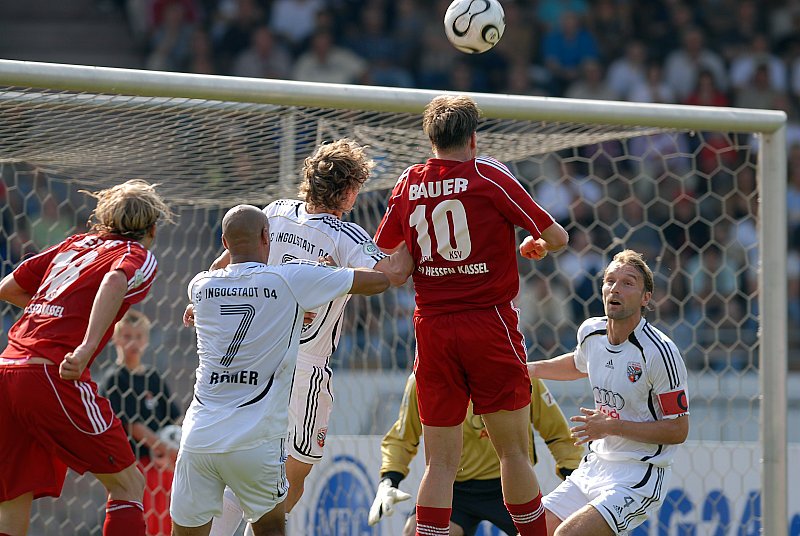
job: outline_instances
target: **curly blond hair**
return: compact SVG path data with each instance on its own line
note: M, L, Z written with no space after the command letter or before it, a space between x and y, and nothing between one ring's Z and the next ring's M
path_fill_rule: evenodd
M113 187L95 192L81 191L97 200L97 205L90 216L88 224L92 232L99 234L117 234L135 240L141 240L152 226L160 219L171 223L175 220L171 210L156 191L155 186L141 179L133 179Z
M345 138L319 146L315 153L304 160L303 179L299 189L300 197L311 206L320 209L332 211L343 211L343 203L351 190L360 188L368 178L375 164L366 154L365 147L350 139Z

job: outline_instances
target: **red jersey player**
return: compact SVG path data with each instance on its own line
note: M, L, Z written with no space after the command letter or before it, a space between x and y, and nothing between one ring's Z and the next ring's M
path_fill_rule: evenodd
M417 348L415 367L420 413L426 449L426 467L417 498L417 534L448 535L453 487L462 447L462 425L471 398L475 414L481 415L500 461L504 501L521 536L547 534L538 484L528 455L530 383L527 373L524 339L518 328L518 314L511 301L518 291L515 225L531 233L520 246L522 256L537 260L566 246L569 235L532 198L503 164L491 158L476 158L479 111L473 100L465 96L440 96L431 101L424 112L423 127L431 142L435 158L407 169L396 184L376 236L376 243L387 252L407 244L415 261L414 279L417 308L414 319Z
M141 503L145 479L139 471L124 429L107 400L99 396L89 373L91 363L110 338L114 325L130 306L146 297L156 273L156 259L148 250L155 237L157 219L171 217L171 212L152 186L143 180L135 180L92 194L97 200L90 233L76 235L26 260L0 282L0 299L25 309L21 317L8 332L8 345L0 356L0 431L0 515L0 534L20 535L27 533L32 499L60 494L68 466L79 473L92 472L109 491L103 535L140 536L146 534Z

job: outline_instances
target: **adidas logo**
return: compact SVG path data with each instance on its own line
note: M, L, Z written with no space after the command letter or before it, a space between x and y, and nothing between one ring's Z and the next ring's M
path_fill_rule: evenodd
M605 367L610 369L614 369L613 361L611 359L606 362Z

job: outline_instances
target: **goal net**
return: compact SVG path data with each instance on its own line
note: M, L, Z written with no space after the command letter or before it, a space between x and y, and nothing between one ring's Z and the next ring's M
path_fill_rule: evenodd
M486 116L479 127L479 152L501 159L532 194L570 232L569 248L536 264L520 258L519 308L531 360L553 357L574 348L576 327L587 317L604 314L600 294L601 270L616 252L626 247L643 252L656 276L654 307L647 318L676 341L689 371L691 422L689 438L677 461L663 508L638 534L756 534L771 523L784 528L787 515L785 371L785 212L781 211L786 176L781 168L783 116L779 113L475 95ZM147 300L138 307L153 323L143 362L165 379L171 401L183 413L190 402L196 364L193 330L181 326L187 282L221 252L221 216L239 202L262 206L279 197L296 198L302 160L320 143L346 136L366 145L377 165L348 218L373 233L384 212L389 191L404 167L430 157L430 147L421 130L421 110L434 93L410 90L305 84L7 62L0 62L0 275L7 275L24 257L84 229L93 202L79 190L103 188L133 177L155 181L180 216L176 225L159 228L154 250L161 272ZM354 297L348 306L340 343L332 361L335 404L329 429L326 461L310 475L304 497L290 521L290 534L398 534L397 519L368 528L365 517L377 485L380 437L394 423L414 354L411 285L370 298ZM93 478L70 473L61 500L36 500L30 534L101 534L105 491ZM548 386L567 417L595 404L587 382L548 382ZM157 394L147 391L136 400L153 431L173 422L173 416L155 411ZM95 362L93 376L100 386L119 366L111 346ZM557 484L545 443L537 441L538 473L548 489ZM20 311L10 306L0 306L5 335ZM131 387L110 381L105 392L125 397ZM416 492L413 474L402 488Z

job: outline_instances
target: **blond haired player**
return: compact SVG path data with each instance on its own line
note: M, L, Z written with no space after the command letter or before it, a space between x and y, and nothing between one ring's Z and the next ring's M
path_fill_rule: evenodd
M642 523L660 507L670 478L672 460L678 445L686 440L689 428L686 368L680 353L672 340L650 324L644 317L654 289L653 274L640 254L630 249L617 253L604 271L602 295L606 316L586 319L578 329L578 344L574 351L548 360L533 362L528 365L530 377L558 380L569 380L589 377L596 405L593 409L581 408L582 415L570 418L578 424L571 429L577 444L588 445L589 453L569 478L542 500L546 510L548 533L563 536L600 536L627 533Z
M137 467L125 430L106 399L100 396L90 374L90 365L109 340L115 324L131 305L145 299L156 275L156 259L148 250L156 237L156 221L171 218L171 212L152 185L142 180L134 180L91 194L98 201L90 219L91 231L75 235L24 261L0 283L0 299L24 309L22 315L8 333L8 345L0 356L0 471L0 533L17 535L26 534L32 502L35 498L60 495L68 466L79 473L92 472L109 492L103 534L117 536L143 536L145 532L142 503L144 479Z
M474 101L466 96L438 96L426 106L422 127L430 140L435 158L408 168L397 180L375 240L384 251L408 248L415 262L414 280L417 306L414 316L417 356L414 364L426 452L426 467L417 498L417 534L447 534L451 516L452 484L457 474L462 440L462 425L470 399L475 413L481 415L500 460L504 501L521 536L541 535L546 533L538 483L528 455L530 384L525 365L526 353L517 311L512 302L519 289L515 227L521 227L531 234L520 244L519 252L528 259L539 259L566 246L569 235L529 194L505 165L492 158L477 156L477 129L480 113Z
M504 506L500 480L500 464L481 417L473 414L471 404L463 425L463 449L454 488L453 506L449 536L473 536L481 521L487 520L508 534L517 533L513 522ZM397 489L400 481L408 475L410 462L417 452L423 429L420 420L415 377L412 373L407 381L398 419L381 442L382 461L379 488L369 514L369 524L374 525L385 515L392 515L394 503L411 497ZM547 446L556 462L555 469L557 476L563 480L577 467L584 453L583 447L574 445L566 419L544 383L533 378L529 420ZM417 524L412 515L405 525L404 536L413 536ZM531 437L530 458L536 464L536 454Z
M374 164L360 144L348 139L341 139L320 146L304 161L303 176L299 191L301 199L279 199L263 209L270 222L270 249L269 264L281 264L294 259L317 261L321 256L330 256L337 266L371 268L385 273L393 286L406 282L412 268L406 251L389 256L380 251L369 234L357 224L340 220L342 216L352 210L361 187L368 178ZM290 485L285 510L290 511L303 494L305 478L322 457L333 400L330 359L338 343L343 312L350 295L337 298L316 310L312 321L303 327L289 409L289 445L286 469ZM243 515L235 497L227 491L223 517L215 519L212 535L227 536L234 533ZM226 252L212 264L217 268L225 266L229 260Z

